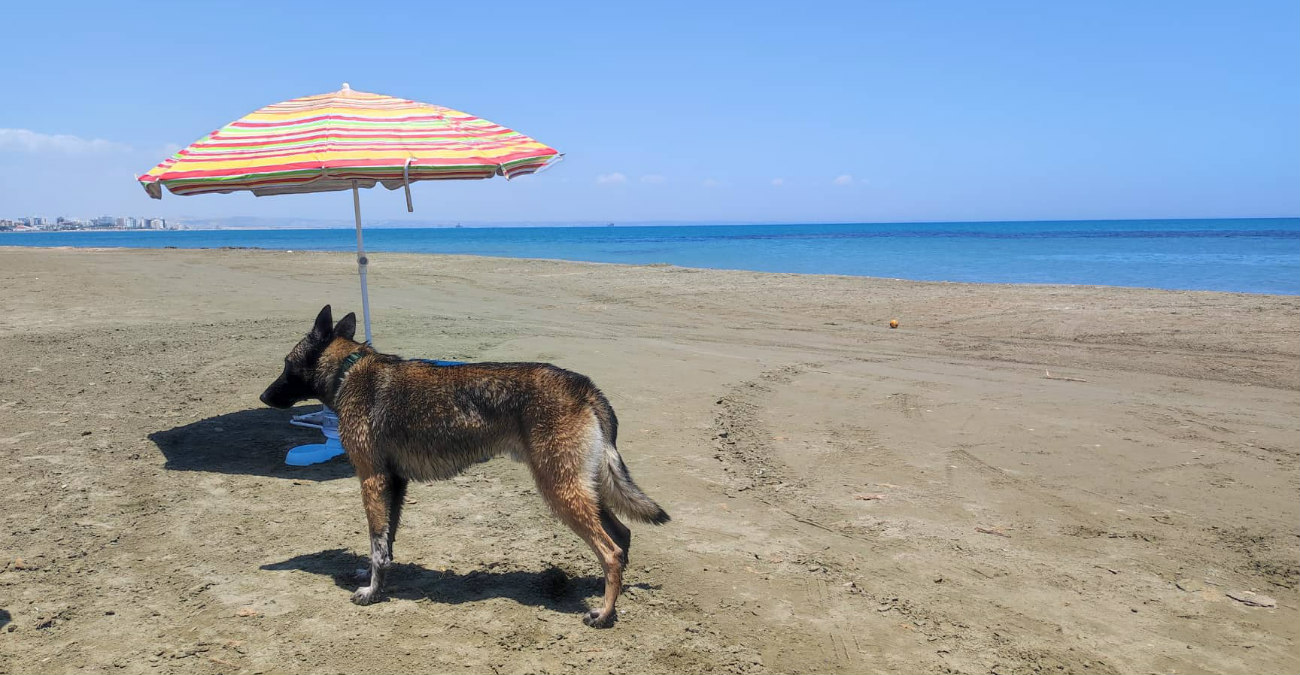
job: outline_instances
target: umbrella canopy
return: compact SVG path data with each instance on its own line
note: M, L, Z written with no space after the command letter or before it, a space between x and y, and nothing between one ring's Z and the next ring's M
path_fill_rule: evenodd
M264 107L213 132L165 160L137 179L152 198L161 198L163 186L176 195L247 190L259 195L332 191L382 184L392 190L418 180L508 178L535 172L563 156L558 151L516 131L466 113L431 104L353 90L345 83L338 92L298 98Z

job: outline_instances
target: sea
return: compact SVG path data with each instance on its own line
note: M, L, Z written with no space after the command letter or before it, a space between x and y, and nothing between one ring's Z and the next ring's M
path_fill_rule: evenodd
M635 264L665 263L687 267L879 277L915 280L992 283L1098 285L1300 295L1300 218L991 222L513 227L365 228L364 240L372 265L382 265L383 252L441 253ZM26 232L0 233L0 245L93 247L190 248L240 247L282 250L355 251L355 232L349 229L210 230Z

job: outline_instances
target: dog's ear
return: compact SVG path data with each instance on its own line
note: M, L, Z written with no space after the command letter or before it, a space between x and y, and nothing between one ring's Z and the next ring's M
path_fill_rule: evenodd
M334 336L341 337L350 340L354 338L356 326L356 318L355 313L350 312L342 318L334 328Z
M331 306L327 304L322 309L316 318L311 335L315 338L324 340L332 337L332 326L333 326Z

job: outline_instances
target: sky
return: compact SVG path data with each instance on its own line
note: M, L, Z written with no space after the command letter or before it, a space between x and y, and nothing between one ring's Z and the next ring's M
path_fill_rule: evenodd
M319 1L308 3L25 3L8 6L0 37L0 217L142 215L171 218L351 219L349 192L255 198L247 194L149 198L133 179L182 146L257 108L286 99L337 90L345 80L354 88L447 106L514 128L566 153L565 161L540 174L513 180L423 182L413 186L416 213L407 215L402 194L377 188L361 194L366 219L405 222L865 222L1300 216L1300 2L897 2L411 3L407 6Z

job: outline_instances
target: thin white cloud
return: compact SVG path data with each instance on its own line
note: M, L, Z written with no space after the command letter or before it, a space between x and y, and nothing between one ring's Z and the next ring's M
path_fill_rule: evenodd
M130 145L101 139L85 139L77 136L60 134L46 134L25 129L0 128L0 151L12 151L45 154L51 153L68 154L125 152L133 151Z
M772 186L776 187L780 187L784 185L784 178L778 178L773 178L770 182Z
M596 184L622 184L627 182L627 177L623 174L619 172L615 172L607 174L601 174L596 177Z
M660 184L665 182L667 180L664 176L656 174L650 174L644 175L640 178L641 183L652 184Z
M832 182L833 184L838 186L849 185L853 183L854 179L852 175L846 174L842 174L834 179Z
M707 188L712 188L721 186L723 184L721 182L715 179L711 178L706 178L702 183L703 186Z

